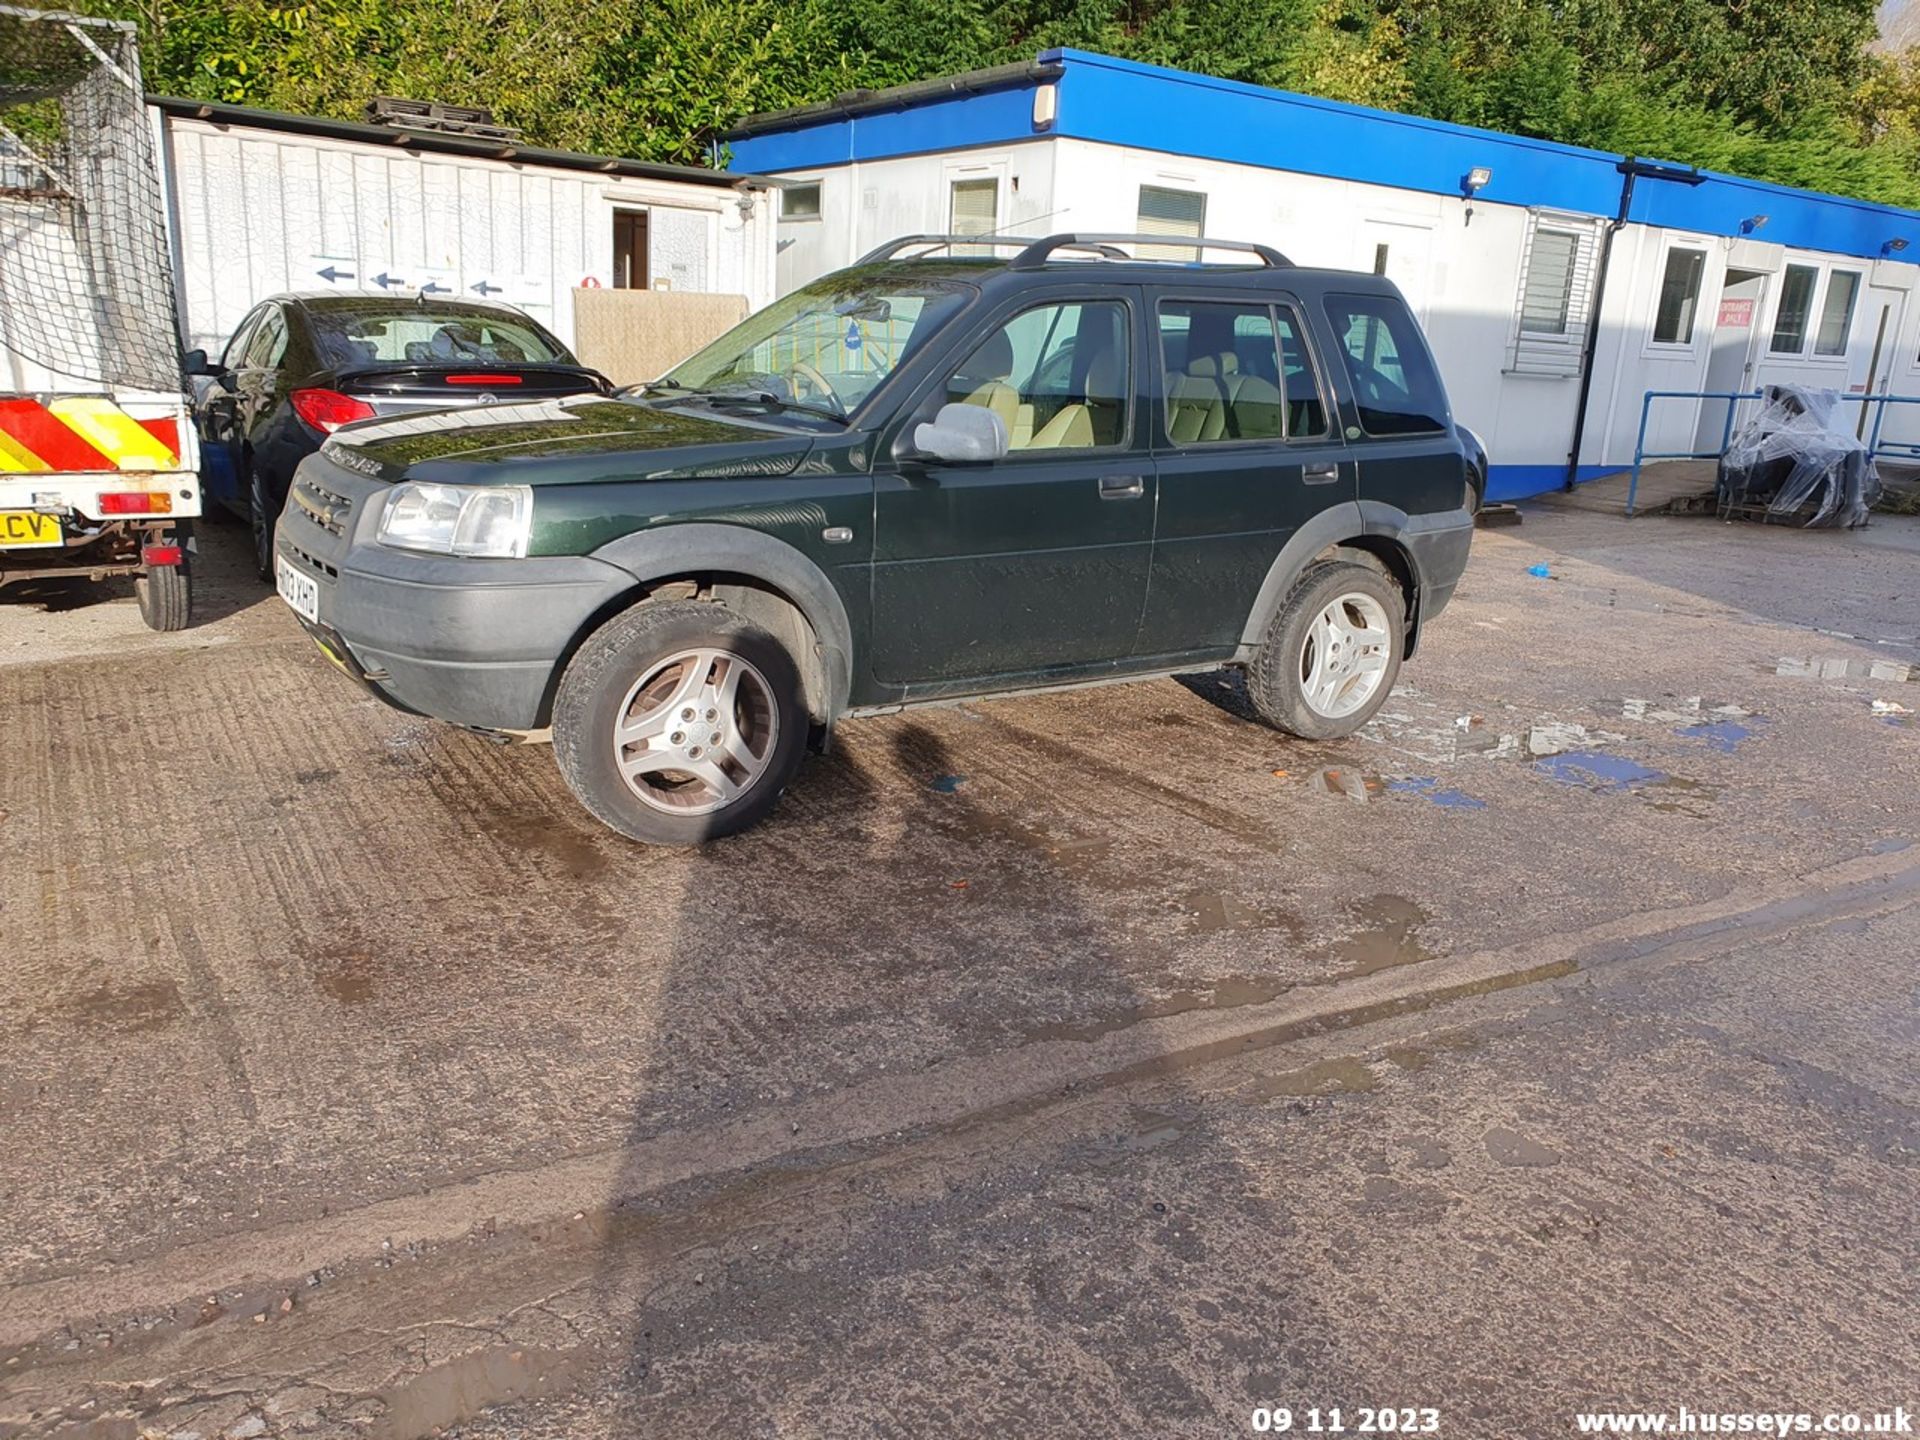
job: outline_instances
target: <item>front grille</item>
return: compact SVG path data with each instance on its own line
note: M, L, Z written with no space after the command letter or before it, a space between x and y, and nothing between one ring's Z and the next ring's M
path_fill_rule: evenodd
M312 569L325 575L331 579L337 579L339 574L337 567L313 555L303 548L283 539L282 544L292 557Z
M292 490L292 502L317 525L335 536L344 535L346 526L346 518L354 505L350 498L328 489L303 476L296 478Z

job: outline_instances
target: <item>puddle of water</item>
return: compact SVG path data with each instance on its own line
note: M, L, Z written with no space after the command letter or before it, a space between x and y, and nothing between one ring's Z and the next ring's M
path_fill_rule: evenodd
M1304 1068L1263 1077L1257 1082L1256 1091L1262 1098L1297 1098L1369 1091L1378 1087L1380 1077L1362 1060L1355 1057L1340 1057L1317 1062Z
M1193 931L1204 934L1265 928L1274 923L1265 913L1226 893L1194 890L1184 897L1182 905L1193 917ZM1290 915L1280 922L1289 930L1297 928L1297 923Z
M1177 1117L1139 1106L1130 1106L1129 1119L1134 1128L1132 1133L1121 1138L1123 1147L1130 1150L1150 1150L1159 1148L1180 1138L1186 1131L1186 1123Z
M1764 717L1748 716L1745 721L1730 718L1696 724L1677 729L1674 733L1685 738L1702 740L1713 749L1725 754L1734 754L1741 742L1753 737L1758 726L1765 723Z
M1665 781L1670 777L1623 757L1596 751L1582 750L1550 755L1535 761L1534 769L1560 783L1580 786L1604 793L1615 793Z
M1642 786L1640 792L1647 800L1651 808L1659 812L1682 814L1705 818L1713 801L1718 799L1719 788L1697 781L1678 777L1668 776Z
M1414 1072L1424 1069L1443 1054L1461 1053L1476 1049L1483 1043L1481 1037L1469 1031L1459 1031L1432 1036L1419 1045L1393 1047L1384 1052L1387 1060L1403 1071Z
M1324 767L1310 774L1307 782L1310 789L1333 796L1364 804L1385 790L1385 783L1379 775L1345 767Z
M1781 657L1773 666L1760 666L1762 672L1786 677L1826 680L1873 680L1892 683L1907 683L1920 681L1920 668L1904 662L1862 660L1843 657Z
M935 778L930 784L930 788L937 793L946 794L955 794L966 782L967 776L959 774L945 774Z
M437 1433L477 1414L482 1410L514 1400L543 1398L571 1387L582 1358L576 1353L525 1346L500 1345L465 1354L425 1371L380 1396L387 1408L373 1434L387 1440Z
M1443 787L1438 777L1407 777L1389 782L1388 789L1393 792L1416 794L1443 808L1476 810L1486 808L1486 802L1457 789Z
M1658 701L1628 696L1620 702L1622 719L1660 723L1696 723L1726 719L1739 720L1748 717L1754 713L1741 705L1731 703L1709 704L1702 696L1682 698L1665 697Z
M1344 964L1336 979L1350 979L1435 958L1418 936L1430 918L1421 906L1406 897L1382 894L1351 904L1348 908L1355 921L1354 931L1328 948L1328 957Z

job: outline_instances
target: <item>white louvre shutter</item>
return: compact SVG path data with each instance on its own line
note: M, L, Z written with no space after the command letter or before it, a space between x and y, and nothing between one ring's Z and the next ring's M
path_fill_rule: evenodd
M1513 331L1509 347L1508 373L1566 376L1577 375L1589 328L1600 222L1584 217L1537 212L1532 217L1520 273Z
M951 187L951 233L961 235L978 235L993 234L997 225L998 181L990 179L954 181Z

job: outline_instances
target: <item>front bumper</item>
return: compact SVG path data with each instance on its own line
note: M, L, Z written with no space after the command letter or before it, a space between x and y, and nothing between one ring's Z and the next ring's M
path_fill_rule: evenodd
M485 559L424 554L381 546L374 538L389 484L354 474L317 454L301 462L276 529L276 556L318 583L318 615L305 626L345 671L391 704L452 723L490 729L531 730L546 725L551 686L559 664L589 620L634 585L632 577L618 568L588 557Z

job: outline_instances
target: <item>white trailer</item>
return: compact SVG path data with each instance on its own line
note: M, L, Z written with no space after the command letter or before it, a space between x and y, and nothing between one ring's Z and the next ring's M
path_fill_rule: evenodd
M55 578L133 575L143 617L153 629L182 629L191 617L191 522L201 511L197 453L179 362L163 203L132 25L0 5L0 586Z

